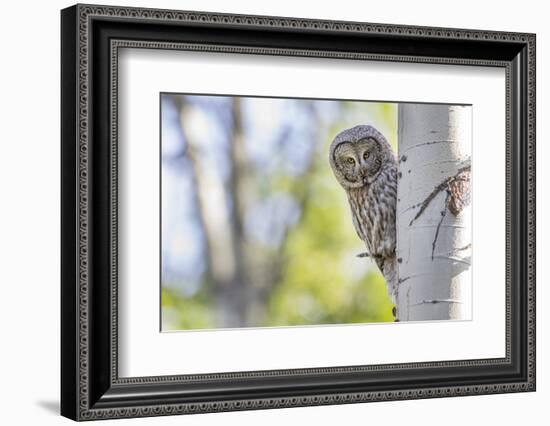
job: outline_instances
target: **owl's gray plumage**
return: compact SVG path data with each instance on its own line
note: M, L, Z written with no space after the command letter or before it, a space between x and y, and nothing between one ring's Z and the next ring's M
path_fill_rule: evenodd
M391 147L384 136L371 125L359 125L339 133L332 142L330 148L330 164L336 178L347 193L355 229L359 237L365 243L368 253L376 262L386 280L389 292L395 303L395 293L397 289L396 234L396 209L398 164Z

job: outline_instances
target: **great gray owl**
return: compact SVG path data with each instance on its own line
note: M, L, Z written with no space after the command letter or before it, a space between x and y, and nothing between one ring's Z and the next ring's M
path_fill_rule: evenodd
M396 237L396 209L398 164L391 147L384 136L371 125L359 125L339 133L332 142L330 148L330 164L336 178L347 194L351 210L354 227L360 239L365 243L368 255L374 259L386 280L389 293L394 304L397 286Z

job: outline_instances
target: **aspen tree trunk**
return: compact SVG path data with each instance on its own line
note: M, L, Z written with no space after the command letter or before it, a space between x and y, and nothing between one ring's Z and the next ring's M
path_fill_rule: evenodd
M400 321L471 319L471 240L472 236L470 194L471 108L466 106L400 104L398 109L399 173L397 212L397 234L398 288L396 298L397 316Z

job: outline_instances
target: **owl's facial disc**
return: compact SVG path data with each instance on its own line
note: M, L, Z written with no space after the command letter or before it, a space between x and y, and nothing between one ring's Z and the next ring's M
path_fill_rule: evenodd
M381 166L380 151L379 143L371 137L354 142L343 142L336 147L334 151L334 159L340 173L343 185L352 188L358 188L370 184L377 176Z

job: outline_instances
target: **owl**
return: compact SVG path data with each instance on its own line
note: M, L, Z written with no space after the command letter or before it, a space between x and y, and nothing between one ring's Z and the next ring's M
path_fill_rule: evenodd
M359 237L365 244L367 253L376 263L386 279L388 290L394 304L397 288L396 233L396 209L398 165L395 155L385 137L373 127L368 125L359 125L340 132L331 143L329 157L330 165L337 180L346 192L351 210L354 227Z

